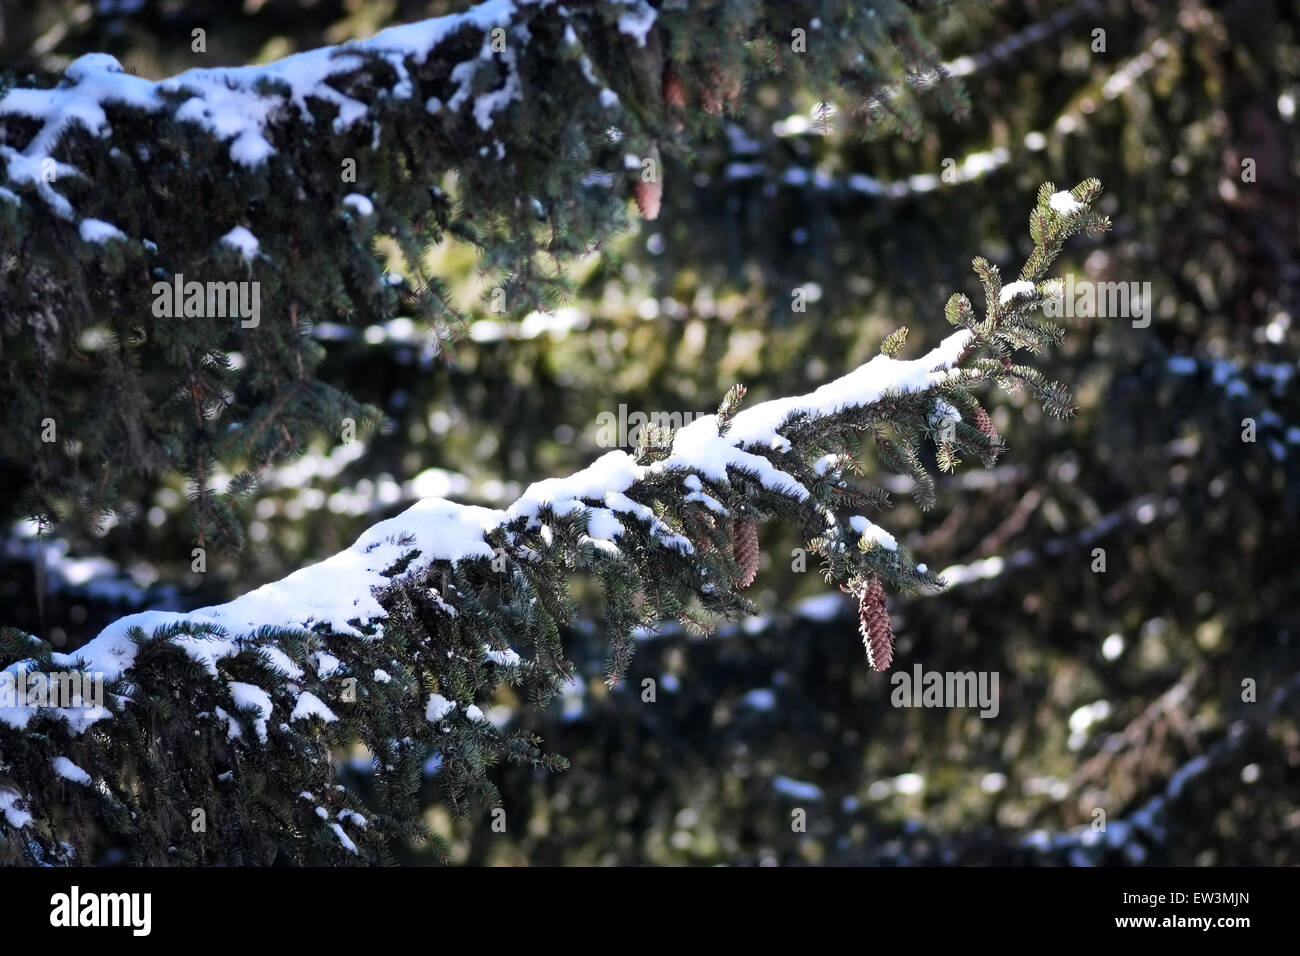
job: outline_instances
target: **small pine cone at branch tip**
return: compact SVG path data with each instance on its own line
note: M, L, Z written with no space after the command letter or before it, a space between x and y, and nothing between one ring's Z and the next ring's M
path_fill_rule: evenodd
M882 672L890 668L893 652L893 636L889 615L886 607L884 590L878 578L873 577L858 588L860 633L867 653L868 661L874 670Z
M758 571L760 555L757 527L757 521L750 519L742 519L736 522L734 530L734 557L741 570L741 575L736 579L737 587L744 588L750 586L754 580Z
M986 435L995 438L997 437L997 432L992 422L991 417L985 409L980 407L974 415L974 424L977 429Z

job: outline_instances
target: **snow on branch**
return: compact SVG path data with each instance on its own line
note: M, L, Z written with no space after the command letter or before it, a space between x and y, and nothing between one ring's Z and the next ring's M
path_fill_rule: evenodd
M922 506L934 503L933 479L921 456L922 442L932 441L940 470L955 469L960 452L992 465L1003 444L972 388L1024 387L1052 414L1070 413L1066 389L1011 356L1055 345L1062 331L1037 313L1054 292L1045 271L1070 235L1110 225L1091 209L1101 183L1089 179L1065 194L1044 183L1029 219L1034 248L1017 278L1004 287L998 268L980 257L973 262L987 308L982 319L964 294L951 296L944 315L956 330L919 359L900 360L907 330L891 333L871 361L804 396L774 399L742 410L744 387L731 388L715 413L640 441L635 452L612 451L571 476L537 481L505 509L471 506L432 496L367 529L348 550L222 604L184 613L154 610L122 617L73 653L59 653L29 633L0 628L0 689L36 689L37 697L11 704L0 694L0 737L18 789L0 789L5 828L41 832L39 858L68 856L56 833L60 787L88 781L99 812L129 827L132 786L101 786L119 778L123 748L152 773L185 777L138 727L165 713L174 733L194 737L204 773L229 765L215 780L254 792L265 783L243 758L254 748L295 791L335 786L331 752L343 743L364 743L395 784L385 802L393 822L415 816L409 783L429 751L447 755L448 800L461 811L468 792L495 799L487 768L501 759L559 766L525 730L499 730L479 706L506 680L540 702L551 699L572 673L559 631L578 615L567 581L578 570L600 581L610 682L621 680L635 651L635 630L674 618L696 634L715 630L720 620L755 609L742 593L759 568L758 521L771 516L801 523L826 578L859 598L860 630L871 666L883 671L892 660L892 634L885 594L940 587L942 582L861 511L888 504L881 488L863 489L846 480L865 438L873 441L880 466L910 475ZM379 857L405 824L342 832L332 832L344 852ZM55 670L100 690L55 701L39 696ZM345 792L339 814L358 812Z
M297 53L266 65L194 69L159 82L129 74L113 56L100 53L84 54L66 68L61 84L51 89L14 88L0 98L0 119L15 117L36 123L36 131L21 149L0 141L5 170L0 183L0 201L22 203L14 188L29 186L61 218L71 220L77 215L70 200L53 185L61 179L84 176L82 170L58 157L67 132L79 127L102 141L114 135L107 109L121 106L174 118L228 145L230 159L244 167L258 167L275 154L273 128L290 116L314 125L313 102L335 107L334 133L368 122L381 134L371 106L384 99L411 100L420 88L412 72L436 56L448 56L448 41L476 30L483 38L476 50L446 70L451 90L446 99L430 98L423 104L428 113L456 112L467 105L479 129L491 131L497 114L521 95L518 52L530 42L525 12L551 6L548 0L485 0L466 11L385 29L369 39ZM619 30L643 45L657 12L639 1L619 19ZM482 69L495 61L504 71L504 77L486 91L479 89ZM509 43L493 44L492 35L498 28L509 31ZM367 70L366 84L348 83L349 78ZM97 234L112 235L113 225L101 223ZM388 70L369 70L377 62L387 65Z
M1035 246L1018 279L1004 287L998 269L979 257L974 262L989 308L981 321L964 295L953 295L944 311L956 330L920 359L896 359L906 330L891 335L871 361L804 396L774 399L740 411L744 389L732 388L715 415L700 417L674 433L665 448L610 452L571 476L535 482L507 509L470 506L431 496L367 530L349 549L228 602L186 613L153 610L122 617L73 654L48 653L53 665L95 673L110 685L126 678L148 636L162 637L219 679L218 662L256 648L284 678L300 682L304 670L267 634L310 631L364 640L380 637L389 612L381 600L400 576L407 583L439 564L446 573L464 564L512 558L525 576L547 575L538 552L580 523L584 534L567 538L570 548L588 546L629 581L650 580L679 594L659 599L654 612L700 624L687 605L693 599L726 613L745 604L722 579L729 566L719 556L719 544L736 560L736 528L747 539L745 564L755 561L753 518L779 513L803 519L806 528L821 527L809 545L824 558L828 580L847 580L853 594L879 588L881 577L897 588L940 587L940 579L913 563L892 536L856 511L874 501L843 482L844 454L865 430L875 438L881 463L918 479L922 500L933 500L932 481L917 453L915 435L934 438L940 467L951 471L961 450L992 463L1002 443L969 388L982 383L1025 386L1052 412L1066 414L1070 406L1063 387L1010 359L1012 351L1050 345L1060 332L1035 315L1052 291L1044 273L1066 237L1086 229L1105 229L1109 220L1090 211L1101 184L1091 179L1064 193L1045 183L1030 219ZM66 708L0 707L0 722L22 730L39 711L59 717L77 734L111 714L102 706ZM481 660L520 659L497 624L478 632L500 646L477 646ZM530 601L551 601L563 583L554 575L529 580ZM295 686L295 713L321 713L305 688ZM460 614L445 593L435 602L445 618ZM31 659L10 665L3 674L16 677L35 664ZM627 616L627 601L617 631L636 623ZM556 603L545 612L552 619L565 616Z
M245 638L265 628L312 628L323 625L333 633L363 638L363 628L381 627L386 613L376 596L392 583L385 571L416 551L419 557L404 567L414 573L439 561L453 563L491 559L497 554L486 534L501 530L512 545L519 534L511 528L539 528L549 515L561 517L585 511L587 536L599 547L616 552L630 521L640 523L660 545L689 554L694 546L628 493L648 478L673 473L713 482L726 484L736 471L755 478L766 490L799 503L810 498L808 489L759 451L790 448L783 430L790 421L815 422L867 407L890 395L926 392L950 380L949 371L968 348L973 333L963 330L953 333L923 357L904 361L882 355L807 395L766 401L734 415L725 434L720 434L718 415L702 416L676 432L668 457L643 466L628 452L612 451L571 476L535 482L507 509L490 509L430 497L366 530L349 549L225 603L188 612L146 611L122 617L73 654L52 654L55 665L101 674L106 682L118 681L131 669L139 646L134 637L173 628L170 640L217 677L217 662L244 650ZM107 708L44 710L63 718L76 733L109 716ZM0 721L21 729L36 715L33 709L0 707ZM860 515L849 519L854 529L873 539L893 543L891 538ZM280 666L286 676L300 678L302 669L281 655ZM17 674L26 666L19 662L5 670Z

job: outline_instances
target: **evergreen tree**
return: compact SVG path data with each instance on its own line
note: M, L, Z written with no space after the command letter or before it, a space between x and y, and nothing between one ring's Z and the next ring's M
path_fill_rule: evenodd
M865 13L851 4L534 4L495 2L343 47L300 54L267 68L196 70L157 84L133 76L107 55L82 56L58 78L17 77L0 101L6 258L3 400L12 420L4 438L14 505L44 528L124 524L143 489L178 470L188 481L195 565L246 546L239 502L318 431L348 441L382 415L318 375L326 353L312 333L330 322L382 323L412 317L438 330L438 347L451 352L466 317L424 262L445 236L473 244L488 277L483 307L511 319L557 304L573 291L561 267L625 228L629 194L643 218L654 219L673 184L663 157L688 169L694 145L738 105L751 78L797 70L827 96L871 88L862 116L917 131L913 89L934 85L949 112L966 109L964 94L946 83L912 9L893 3ZM626 674L637 628L673 619L698 632L751 606L740 592L756 573L758 521L775 516L800 528L832 580L859 597L868 660L884 669L893 650L885 595L941 583L862 512L886 503L886 493L849 484L860 440L869 434L880 462L910 477L918 503L934 501L924 448L948 471L966 454L991 464L1002 445L974 391L980 386L1022 387L1058 416L1070 408L1064 390L1016 357L1060 342L1060 330L1037 313L1058 291L1045 272L1068 235L1108 223L1090 209L1101 188L1090 179L1067 193L1044 186L1029 220L1033 251L1014 283L977 258L983 317L963 295L950 298L946 318L959 329L922 358L901 361L905 331L889 336L878 358L807 396L743 407L744 388L729 390L716 413L675 431L643 430L636 453L612 452L570 478L534 483L508 508L485 509L432 498L368 529L350 550L228 603L182 614L154 611L122 618L70 654L12 627L3 633L5 671L31 700L47 690L34 674L72 671L107 678L103 707L5 707L0 727L5 847L32 862L90 860L106 842L126 846L136 862L388 861L396 841L426 839L417 799L428 754L441 758L451 807L498 800L487 770L500 759L557 767L530 733L498 731L477 706L502 682L543 703L572 676L559 631L574 618L571 577L600 582L611 683ZM334 753L360 741L376 759L371 806L336 783ZM818 37L829 38L814 57L799 56Z
M187 484L179 468L128 478L116 510L97 526L63 500L60 522L41 535L31 521L0 526L0 619L69 653L126 613L214 606L347 547L371 525L433 495L505 510L530 482L582 468L646 420L690 421L741 380L749 403L802 392L868 360L900 323L925 342L951 288L968 291L963 255L977 248L1009 276L1033 247L1028 235L1006 232L1039 182L1102 178L1116 241L1067 246L1055 267L1078 288L1093 282L1150 283L1145 320L1075 309L1063 347L1034 361L1043 374L1075 385L1078 415L1045 420L1025 391L979 393L997 432L1015 452L992 470L964 470L936 484L934 509L917 508L910 477L864 468L893 498L887 529L909 552L943 570L945 590L887 594L895 671L872 675L857 640L860 603L823 580L799 522L763 521L758 572L745 593L764 613L716 627L704 641L672 622L640 630L624 684L609 689L600 579L570 577L577 620L559 631L574 672L552 707L533 707L505 683L479 704L492 724L538 736L572 763L567 773L542 774L526 763L492 770L510 826L488 811L449 816L438 758L426 762L416 801L457 861L531 863L1294 863L1296 671L1295 546L1297 400L1294 255L1297 11L1285 3L1008 2L953 5L920 20L967 97L960 108L921 91L907 136L861 136L873 90L849 83L842 96L807 85L805 68L748 71L736 107L684 131L686 150L658 129L664 187L656 220L640 219L634 171L618 166L631 225L566 267L574 298L550 313L495 313L476 248L448 237L420 262L447 287L469 328L448 343L418 316L312 322L307 335L324 350L313 377L383 414L383 426L343 443L339 428L305 436L306 452L265 469L253 494L229 503L244 549L209 548L198 574ZM384 26L466 7L469 0L234 4L156 0L93 4L0 0L0 73L19 86L51 86L78 55L107 52L134 73L156 79L215 64L268 63L291 52L370 37ZM926 672L1000 674L1000 710L988 720L971 710L895 707L893 683L920 665ZM372 754L357 746L335 752L343 785L376 807ZM0 456L0 497L13 504L30 492L27 462ZM97 860L122 860L125 843L99 833ZM243 464L217 465L212 486L223 491ZM827 37L810 28L805 59L819 57ZM433 858L410 845L395 851L404 863ZM193 29L205 29L206 52L193 50Z

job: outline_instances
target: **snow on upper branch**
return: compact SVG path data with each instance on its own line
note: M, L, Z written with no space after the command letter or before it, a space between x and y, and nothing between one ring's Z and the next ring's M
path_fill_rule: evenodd
M67 220L76 217L70 202L51 185L60 178L81 175L80 170L53 157L65 133L78 126L103 139L113 134L104 106L123 105L153 113L175 107L177 120L198 125L221 142L228 142L232 160L246 166L258 166L275 153L267 132L272 120L287 110L312 123L309 99L333 104L338 110L332 126L336 132L368 118L368 106L333 87L331 81L365 66L367 57L378 57L392 67L395 76L386 93L396 98L409 98L415 93L407 62L422 63L443 40L469 27L484 32L484 42L477 55L453 68L451 78L458 86L453 102L457 106L471 98L477 68L495 57L487 36L495 27L509 27L521 7L545 4L546 0L486 0L464 12L385 29L370 39L298 53L266 65L193 69L157 83L128 73L114 57L100 53L85 54L69 65L60 84L52 89L13 89L0 99L0 116L21 116L39 121L40 129L22 151L0 143L0 155L5 161L5 179L12 184L30 184L57 215ZM493 115L520 94L514 49L499 55L508 72L502 87L479 94L472 111L481 128L490 128ZM0 200L19 202L17 193L0 187ZM107 235L102 227L95 227L95 238ZM519 42L526 42L526 31L519 31Z

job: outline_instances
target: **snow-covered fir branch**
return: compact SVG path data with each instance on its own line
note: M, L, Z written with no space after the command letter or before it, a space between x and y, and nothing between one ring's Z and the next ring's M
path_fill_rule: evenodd
M132 667L137 648L132 631L152 634L183 626L203 633L171 639L215 676L218 662L243 650L249 637L267 628L326 628L331 634L379 637L387 614L375 595L391 585L388 570L414 551L420 557L406 564L404 573L413 576L439 562L492 561L498 553L488 536L498 531L506 553L526 555L534 531L544 539L553 534L551 520L579 514L584 524L583 541L612 556L621 556L620 543L635 522L653 545L690 554L695 545L659 518L650 506L629 496L652 480L680 479L683 497L702 496L701 487L729 486L737 476L752 476L765 492L801 504L812 496L807 487L780 466L791 445L781 429L789 422L815 422L876 405L886 396L927 393L948 381L948 372L969 345L972 333L962 329L921 358L903 362L884 355L808 395L762 403L735 414L725 435L719 435L717 415L703 416L676 432L669 457L643 465L629 452L611 451L588 467L565 478L538 481L505 510L466 505L430 497L369 528L348 550L224 604L188 612L146 611L119 619L75 653L51 655L55 665L100 673L109 681L121 680ZM107 711L51 708L43 713L65 717L79 731L108 715ZM0 707L0 720L21 727L36 714L30 709ZM707 510L725 516L730 512L710 497ZM880 532L867 521L863 535Z
M59 217L78 220L84 239L100 242L127 237L112 223L78 217L73 204L56 185L59 179L86 177L87 172L60 158L59 148L67 134L77 127L102 140L115 136L110 112L124 107L194 126L228 148L230 159L245 167L259 167L276 154L276 128L292 117L312 126L322 104L333 108L329 132L339 134L361 125L378 139L382 127L374 108L385 99L410 100L421 88L413 71L428 65L431 57L451 57L440 69L450 81L449 96L422 101L428 114L466 109L480 130L491 131L499 113L520 95L518 48L529 43L528 18L551 4L548 0L485 0L464 12L386 29L370 39L298 53L267 65L195 69L157 83L126 72L116 59L104 53L82 56L65 69L62 83L51 89L15 88L0 99L0 117L20 117L36 123L36 130L22 149L0 144L8 186L29 187ZM640 1L617 21L620 30L642 42L657 13ZM22 201L12 188L2 188L0 199L15 203ZM481 89L488 72L494 74L488 89ZM500 30L501 45L493 44L493 31ZM474 40L455 49L451 40Z
M487 0L462 12L387 29L368 39L302 52L262 65L195 68L161 80L136 76L107 54L82 55L58 77L26 77L0 94L0 251L12 258L0 337L27 341L60 371L92 363L92 406L105 408L76 445L40 441L41 423L78 417L56 375L0 390L12 419L0 440L0 453L33 463L38 476L25 512L44 524L56 524L60 502L78 498L97 514L119 507L132 475L181 470L194 488L191 510L198 546L236 553L246 541L235 504L276 465L296 456L307 433L339 436L341 421L373 428L381 413L317 378L327 340L341 328L374 328L418 339L424 363L453 350L470 320L426 255L440 243L461 243L491 280L484 293L499 324L555 309L574 291L565 267L627 228L633 198L643 217L655 217L665 188L664 165L714 134L719 114L736 110L739 89L760 76L797 75L818 88L851 88L867 66L879 82L937 61L934 49L917 41L900 50L891 36L912 32L919 13L896 0L880 4L869 23L850 0L811 0L792 8L749 0L729 5L722 25L708 4L653 4L643 0ZM753 43L783 36L813 17L836 31L837 42L816 57L754 55ZM212 486L212 475L235 474L227 489ZM179 370L157 356L190 355ZM70 468L57 454L83 456ZM145 359L120 361L124 349Z
M886 594L940 587L940 582L868 514L884 500L850 480L863 439L870 439L882 469L908 473L923 507L934 502L934 480L918 454L928 441L945 472L969 454L991 465L1003 445L972 389L1023 387L1054 415L1070 412L1065 390L1013 356L1056 344L1061 331L1038 314L1054 286L1045 272L1069 235L1110 225L1091 209L1101 185L1092 179L1066 192L1045 184L1030 218L1034 248L1018 279L1004 286L997 269L981 258L973 263L985 299L982 317L962 294L951 297L945 315L956 330L917 359L900 359L906 330L890 335L872 360L803 396L772 399L744 408L744 388L731 388L716 411L676 430L645 429L636 452L612 451L571 476L536 481L506 508L474 507L434 496L370 528L346 551L222 604L188 612L148 611L121 618L71 654L12 628L0 632L4 682L25 699L0 701L0 772L5 772L8 828L21 831L33 861L69 861L75 854L56 824L57 788L74 781L105 825L130 831L133 844L191 861L246 853L249 838L279 846L293 827L316 836L313 846L335 859L382 859L395 836L412 834L415 792L430 752L442 755L448 801L460 811L471 796L496 801L488 769L502 759L560 766L526 731L497 728L482 711L502 681L545 703L572 677L559 630L578 617L569 579L582 575L600 582L610 681L620 681L634 652L637 630L670 619L701 635L754 607L742 594L758 570L758 522L772 517L801 526L827 577L858 598L867 660L883 670L893 655ZM169 844L165 815L140 812L141 791L122 774L128 764L170 793L188 793L199 803L273 788L285 801L252 837L234 821L197 850ZM383 810L376 814L334 783L334 749L361 743L373 754ZM152 728L159 724L199 744L180 753L159 752ZM77 699L57 699L55 674L78 677Z

